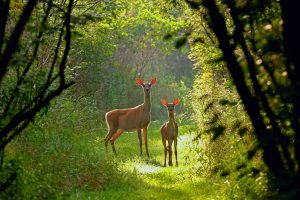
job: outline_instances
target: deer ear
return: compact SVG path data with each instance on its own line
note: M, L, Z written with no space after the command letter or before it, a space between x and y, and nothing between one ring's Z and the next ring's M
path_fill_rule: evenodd
M177 97L173 102L174 105L177 105L179 103L179 99Z
M155 84L156 82L156 78L154 78L151 80L151 84Z
M142 83L143 85L143 81L142 80L138 78L139 79L136 79L137 84L141 85Z
M164 99L162 99L162 104L166 106L168 105L168 101Z

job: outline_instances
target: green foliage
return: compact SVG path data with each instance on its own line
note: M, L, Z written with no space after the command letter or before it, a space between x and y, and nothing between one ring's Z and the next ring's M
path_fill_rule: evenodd
M192 31L190 41L192 51L190 55L196 62L196 67L200 66L201 70L196 78L192 95L195 107L195 118L201 122L200 130L211 132L212 138L218 142L213 144L223 148L225 156L221 158L219 154L211 156L224 163L222 175L229 175L227 167L238 166L235 161L240 162L236 155L226 144L230 144L233 150L235 145L239 144L237 148L243 155L248 154L248 159L255 159L251 162L244 158L242 162L247 166L259 163L263 160L270 171L277 181L274 185L284 194L278 198L295 198L299 196L299 185L298 181L299 171L295 169L299 164L299 131L300 127L299 120L299 103L300 98L298 94L299 86L299 59L296 42L300 40L296 32L295 21L290 12L297 13L294 3L288 4L284 1L246 1L215 1L206 0L202 1L187 1L193 10L189 17L195 20L191 22ZM244 105L253 126L253 130L239 100L231 100L238 99L234 86L227 88L233 81ZM232 80L228 73L221 68L225 67L229 70ZM257 152L261 148L263 156ZM242 184L249 181L244 179ZM242 175L242 177L246 176L249 172ZM221 62L226 60L226 65ZM212 152L217 152L215 148ZM261 159L256 160L256 156ZM230 163L226 163L229 159Z
M117 108L124 108L133 107L143 102L143 94L140 88L136 83L135 78L140 77L145 81L149 81L153 77L157 77L158 81L152 90L152 119L163 119L161 102L161 98L166 98L173 99L177 97L184 97L188 87L191 87L191 79L194 73L192 69L192 64L188 59L186 53L175 49L171 40L163 40L164 36L169 33L177 32L186 26L186 22L180 18L180 13L183 9L173 8L168 1L151 1L147 2L143 1L136 1L132 2L124 1L115 1L113 2L103 2L88 11L90 13L101 13L100 20L91 21L83 27L79 26L75 29L81 36L77 38L74 47L71 58L73 63L82 69L76 70L77 75L76 80L75 91L77 96L88 96L92 101L96 102L97 108L101 110L103 117L105 112ZM157 8L157 2L162 6ZM178 110L182 109L183 102Z
M97 149L102 141L102 137L98 134L105 131L100 122L99 112L90 105L86 105L88 99L80 99L75 103L64 98L71 94L66 94L58 99L55 104L48 112L46 117L36 119L35 125L31 126L26 134L15 141L7 151L8 155L13 155L22 161L23 170L21 174L21 182L17 185L21 191L15 195L23 194L23 199L58 198L67 197L71 191L75 191L81 189L88 190L102 190L107 181L102 160L104 152Z
M0 180L1 190L0 197L2 199L21 199L24 195L22 191L22 178L20 177L24 171L22 170L22 166L19 160L18 160L7 158L7 156L3 156L2 158L4 162L1 167L0 174Z
M0 26L1 31L0 38L0 61L1 65L0 74L0 163L1 172L0 195L8 196L22 198L22 194L14 196L14 190L19 191L18 184L14 184L19 181L20 171L13 158L10 160L9 156L4 159L6 146L29 125L43 108L47 108L50 101L64 90L72 85L72 80L70 75L66 69L70 47L71 37L71 24L70 20L73 4L73 0L54 6L52 2L45 2L31 1L21 2L1 1ZM53 16L51 13L57 13Z
M162 167L163 161L163 148L159 132L162 122L156 121L150 123L148 141L151 159L139 158L139 147L136 132L124 133L116 143L118 156L113 156L110 145L107 155L105 152L103 139L107 132L106 126L101 119L101 113L90 99L82 98L70 102L69 98L74 93L70 90L56 100L52 104L45 117L37 118L35 124L30 126L26 133L13 142L7 150L7 154L21 161L22 171L18 185L19 191L15 194L22 195L22 199L59 198L69 198L73 199L84 198L107 199L122 199L126 196L132 199L139 199L142 195L147 199L160 198L175 199L208 199L215 198L219 199L238 198L262 197L265 193L264 189L265 183L265 174L260 174L254 178L244 177L239 177L237 172L231 172L229 177L222 177L214 176L214 173L222 173L210 170L211 162L217 161L216 153L228 159L226 167L232 159L227 151L228 145L224 139L218 138L222 143L208 148L205 140L192 141L197 134L199 128L193 123L188 124L184 119L179 124L178 154L179 158L179 167ZM240 150L235 146L233 150ZM249 165L247 171L252 170Z
M103 140L107 130L98 118L89 116L94 113L99 116L97 110L81 109L85 100L80 100L74 105L62 96L57 99L57 103L48 111L47 116L36 121L26 133L13 142L6 153L22 161L22 176L18 185L20 190L16 195L23 194L22 199L72 198L121 199L125 198L138 199L143 196L147 199L158 198L158 197L170 199L175 198L179 199L194 198L203 198L208 199L217 195L217 185L211 187L213 180L208 181L192 173L195 158L183 159L189 155L188 146L192 144L186 131L194 128L190 125L180 125L179 154L179 167L162 167L163 159L163 148L159 132L162 122L152 122L149 129L150 160L139 157L139 147L136 133L125 133L116 144L118 156L113 156L111 147L106 155ZM203 189L198 190L199 186Z
M216 39L205 21L200 17L198 11L192 13L187 13L190 18L194 19L190 24L192 31L189 37L189 42L191 49L189 56L194 62L194 66L198 71L193 84L193 88L190 93L191 103L190 107L193 111L193 118L198 126L196 133L195 140L196 145L191 150L197 159L197 170L203 172L205 176L211 177L220 176L225 177L224 195L231 199L239 198L240 199L255 198L262 199L268 196L269 189L267 185L268 178L266 174L266 170L259 155L253 163L249 162L247 156L248 149L254 147L256 142L252 134L252 127L235 88L232 80L226 68L225 63L221 61L222 53L218 48ZM256 167L260 169L262 173L253 173L252 169ZM260 179L260 185L256 184Z
M71 52L66 70L66 80L75 80L75 85L64 94L48 105L35 117L35 122L15 141L8 146L0 174L1 185L12 176L16 176L11 187L1 194L0 198L31 199L142 199L242 199L264 199L273 197L270 187L272 186L268 172L262 161L262 153L253 135L253 128L226 67L217 39L209 26L211 22L207 17L205 9L197 2L188 1L191 11L183 1L132 1L119 0L115 1L80 1L74 6L72 22L74 31ZM246 5L238 1L244 7L252 10L239 17L248 32L245 35L249 44L255 39L255 60L257 64L258 77L276 115L283 117L282 127L288 127L287 135L291 134L291 121L287 118L288 112L274 91L278 88L285 96L289 94L287 76L283 63L284 58L280 56L280 43L284 40L280 34L282 22L279 17L276 3L265 10L260 7L264 5L252 0ZM29 23L18 53L12 62L13 67L4 81L6 87L1 87L0 112L4 108L11 95L16 94L14 89L20 73L28 61L26 54L32 51L29 45L38 42L28 37L35 34L36 29L45 29L46 35L39 41L43 45L40 56L33 62L36 67L31 71L18 92L18 100L14 108L21 109L23 104L31 100L42 88L51 64L46 60L53 55L47 51L53 50L58 35L54 33L60 29L55 22L64 18L58 14L46 27L36 27L34 22ZM118 155L113 157L111 150L105 155L103 139L108 131L104 120L104 114L112 109L133 107L143 102L143 92L134 79L139 77L148 82L154 75L159 80L152 88L152 121L149 128L149 147L151 159L138 158L138 141L135 133L124 133L116 143ZM159 130L162 124L167 118L167 112L161 104L162 97L170 101L177 97L181 103L176 108L176 119L179 124L179 137L178 141L179 167L162 167L163 151ZM223 13L232 45L236 37L232 19L226 6L218 1L218 6ZM234 44L237 48L235 53L245 74L250 73L239 44ZM273 67L280 63L272 78L266 68L265 63ZM250 15L255 16L255 27L250 27ZM254 94L249 75L248 74L245 79ZM38 10L36 20L39 19L42 10ZM55 81L50 91L60 83ZM267 15L257 16L265 11ZM269 124L269 119L265 117L265 122Z

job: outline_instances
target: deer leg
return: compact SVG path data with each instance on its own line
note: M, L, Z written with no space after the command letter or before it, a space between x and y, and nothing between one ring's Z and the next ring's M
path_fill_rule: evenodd
M169 139L168 142L169 158L169 164L168 162L169 166L172 166L172 139Z
M140 156L142 156L142 136L141 129L137 129L138 136L140 147Z
M143 127L143 132L144 142L146 150L147 157L149 158L150 157L149 154L148 150L147 135L147 127L145 127L144 129Z
M164 167L166 167L166 164L167 152L166 139L162 138L162 142L164 147Z
M117 138L123 133L123 130L119 129L118 129L114 135L112 136L110 140L114 154L116 155L116 152L114 143Z
M106 154L108 152L107 145L108 147L108 143L111 138L115 132L116 130L109 129L108 133L105 138L104 141L105 142Z
M176 162L176 166L178 166L177 153L177 138L175 138L174 143L175 154Z

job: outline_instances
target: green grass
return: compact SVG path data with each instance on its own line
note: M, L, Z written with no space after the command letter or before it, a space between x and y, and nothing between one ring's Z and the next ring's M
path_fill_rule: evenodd
M118 155L114 156L110 148L108 155L105 155L107 160L112 163L113 167L114 178L110 182L101 192L86 192L84 193L80 192L72 195L71 198L77 199L90 197L102 199L212 199L216 194L212 193L214 185L206 180L200 178L192 174L190 170L191 166L186 163L183 156L182 151L186 151L183 141L184 137L180 137L178 146L179 158L179 167L163 167L164 154L160 136L158 124L152 124L149 128L149 139L150 159L147 159L145 155L141 158L139 155L139 148L137 136L136 132L128 133L124 133L117 142L116 145ZM99 149L103 152L103 144Z
M149 126L148 141L150 159L146 159L144 144L143 149L144 156L140 157L138 139L136 132L125 132L115 143L117 152L117 156L113 155L110 144L108 153L106 155L103 140L106 134L106 127L101 127L90 132L78 127L64 128L65 126L60 127L53 122L49 122L41 128L35 127L10 145L8 149L9 155L14 156L21 160L23 172L22 199L58 198L69 199L218 199L219 189L220 180L208 179L198 175L202 173L196 170L194 163L194 158L189 152L189 148L192 148L191 133L188 125L180 127L180 136L178 142L178 156L179 166L167 167L163 167L164 153L159 131L161 124L160 122L154 122Z

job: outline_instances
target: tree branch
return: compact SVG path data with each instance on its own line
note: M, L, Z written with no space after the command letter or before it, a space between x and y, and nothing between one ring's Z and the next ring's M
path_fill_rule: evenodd
M207 8L211 21L210 25L217 37L219 42L219 46L223 53L224 59L227 63L228 67L236 86L238 92L242 100L246 110L251 120L257 137L259 142L262 146L264 150L264 159L267 165L272 172L277 175L280 176L282 172L282 168L283 164L278 150L274 141L270 141L268 136L269 132L265 125L262 117L260 111L258 102L253 98L247 85L246 84L244 75L234 53L234 49L230 43L230 38L228 34L227 29L224 18L219 11L216 4L214 0L204 0L203 5Z
M1 7L0 12L0 60L2 56L1 53L2 48L4 40L6 27L7 20L9 13L10 0L5 0L7 1L1 0L0 1L0 9Z
M300 59L299 51L300 41L299 34L300 36L300 31L296 24L298 24L298 18L294 16L298 16L298 7L296 2L292 1L285 0L281 0L280 2L282 10L283 29L284 43L284 52L286 59L286 66L288 73L288 75L292 82L292 97L293 101L292 116L293 114L292 121L292 126L295 132L295 155L297 162L298 166L300 166L300 106L300 76L299 78L300 72ZM298 170L298 176L300 176L300 170Z
M59 71L57 75L53 79L49 79L45 82L45 86L41 92L24 108L12 118L8 124L1 130L1 138L0 151L2 151L9 142L25 128L27 127L29 123L41 109L45 107L53 98L61 94L61 92L71 86L74 82L65 83L65 76L64 74L71 43L71 25L70 27L71 19L71 15L73 3L73 0L69 1L68 9L65 16L65 20L63 25L66 29L65 43L66 43L63 55L59 67ZM51 85L59 76L60 78L60 82L59 87L45 96L47 91ZM51 78L51 76L54 66L56 62L54 60L52 63L52 67L49 73ZM61 42L58 42L56 49L56 53L58 54L59 48ZM62 38L64 28L62 28L62 32L59 34ZM57 56L52 59L56 60Z
M65 83L64 71L66 66L67 58L70 50L71 42L71 30L70 26L71 20L71 14L73 6L74 1L72 0L70 0L69 3L67 12L65 16L65 24L64 22L66 29L65 43L65 48L61 63L60 64L59 68L60 72L60 79L61 85L64 85Z
M10 107L10 106L14 100L14 99L18 94L20 85L22 85L23 81L24 81L27 74L32 65L33 62L36 58L40 44L40 41L42 37L44 32L43 28L45 25L49 15L50 11L52 7L49 3L44 17L42 20L41 25L41 29L37 36L35 46L31 58L25 68L20 78L19 78L14 90L13 91L8 102L8 103L5 108L3 114L3 118L6 115Z
M252 81L255 93L258 98L262 104L263 108L264 111L265 109L266 114L270 121L274 135L269 139L274 139L274 137L276 137L274 142L276 143L280 143L283 150L285 152L287 152L285 145L281 143L284 142L282 135L280 131L278 123L276 121L276 117L269 104L267 99L265 95L262 91L262 88L258 81L257 76L256 66L253 58L247 46L246 41L243 35L244 31L243 27L238 17L237 11L233 1L228 1L227 4L230 9L231 16L233 20L236 30L235 29L235 34L237 35L236 39L240 44L245 57L248 64L248 68L250 73L250 78ZM291 158L288 154L285 153L287 162L290 169L292 170L294 169L294 165Z
M62 91L68 88L75 83L73 82L71 82L61 86L56 90L50 93L46 98L41 101L32 109L17 117L10 125L7 129L2 132L5 133L5 137L7 137L7 139L1 141L0 147L0 151L2 151L9 142L16 136L25 128L28 126L28 125L39 111L47 105L48 105L51 100L60 95ZM9 136L8 137L8 133L13 130L15 131ZM14 129L16 127L23 122L23 124L21 126L14 130Z
M2 80L2 79L6 72L8 67L8 64L16 50L18 45L19 40L26 24L28 21L31 15L33 10L35 7L37 3L37 1L35 0L29 0L24 9L18 21L12 34L11 35L7 44L7 46L3 53L3 54L0 59L0 85Z

